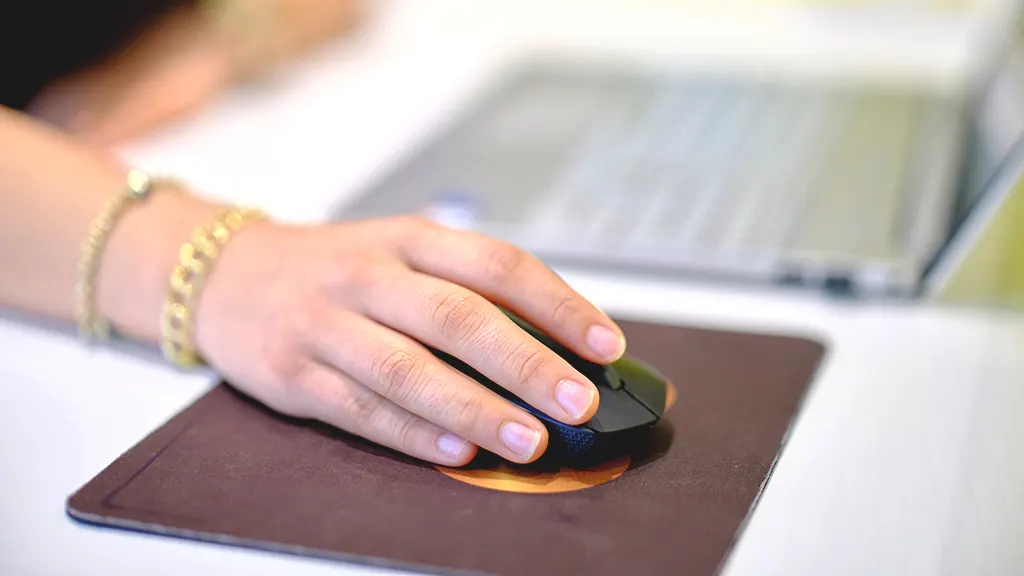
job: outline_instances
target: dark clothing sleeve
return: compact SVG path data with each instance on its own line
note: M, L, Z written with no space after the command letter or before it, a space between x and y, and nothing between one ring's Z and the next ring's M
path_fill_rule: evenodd
M175 7L195 3L192 0L0 0L0 105L22 110L44 86L56 79L94 64L125 46L159 18Z

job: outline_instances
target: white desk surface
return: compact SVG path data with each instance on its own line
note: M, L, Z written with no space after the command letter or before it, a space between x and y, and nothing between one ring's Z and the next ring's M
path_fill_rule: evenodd
M830 343L830 354L766 493L726 567L727 575L897 574L901 575L1024 574L1024 419L1024 316L976 310L853 304L668 281L656 282L562 270L570 282L605 309L619 315L693 324L817 335ZM123 151L147 169L172 171L220 198L258 203L285 219L310 220L371 175L453 109L486 74L539 30L553 30L556 18L575 30L601 28L594 15L579 21L555 3L521 2L515 8L489 3L490 15L465 1L459 13L438 2L386 4L366 34L327 49L262 88L230 95L195 120ZM141 354L120 350L82 348L72 336L37 325L0 317L0 468L0 574L371 574L379 570L81 526L64 516L64 499L122 452L212 386L210 374L182 375ZM615 17L619 32L645 28ZM648 28L663 32L670 28L648 22Z

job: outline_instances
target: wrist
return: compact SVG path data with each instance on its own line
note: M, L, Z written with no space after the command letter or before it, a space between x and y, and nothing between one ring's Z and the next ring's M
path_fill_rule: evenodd
M235 233L227 243L218 249L219 254L212 268L208 273L193 309L194 321L193 345L197 354L207 363L218 367L235 353L234 344L245 330L244 326L263 313L272 312L274 307L268 299L254 298L261 301L262 309L254 309L251 304L254 294L272 288L288 256L281 249L288 234L288 228L267 220L253 220ZM235 362L246 362L241 358L235 358Z
M127 337L152 343L159 340L161 310L167 295L170 275L177 261L181 244L189 238L195 226L212 219L222 207L217 204L171 189L169 184L159 183L154 188L149 198L125 214L111 233L97 280L96 304L100 314L107 318L115 330Z

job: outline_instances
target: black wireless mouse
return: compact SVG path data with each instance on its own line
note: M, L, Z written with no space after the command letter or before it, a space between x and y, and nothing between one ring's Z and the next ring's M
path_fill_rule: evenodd
M612 457L629 448L632 442L656 424L663 416L666 408L668 384L664 376L641 361L627 354L614 363L607 365L598 364L584 359L523 320L507 312L508 316L535 338L560 356L596 385L599 395L599 408L588 422L574 426L562 423L535 408L459 359L438 350L431 350L435 355L456 369L529 412L544 423L549 433L549 444L543 459L556 458L569 465L585 465Z

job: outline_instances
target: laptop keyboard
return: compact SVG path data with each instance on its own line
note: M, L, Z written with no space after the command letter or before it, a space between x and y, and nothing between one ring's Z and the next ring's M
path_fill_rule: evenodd
M528 70L486 97L371 189L340 209L338 218L349 219L420 213L451 226L471 228L516 243L546 259L696 271L761 280L857 286L870 291L911 284L943 237L959 170L960 100L925 90L891 91L859 84L757 81L750 78L603 73L542 67Z
M902 203L901 173L915 116L910 99L896 96L855 96L842 92L772 89L749 85L666 86L656 91L647 105L595 125L570 153L546 194L525 196L524 233L543 243L569 237L574 242L612 250L622 246L654 246L712 254L742 253L771 255L783 250L853 250L868 234L865 227L892 225L872 218L883 204ZM888 250L883 232L881 244L867 248L881 253Z

